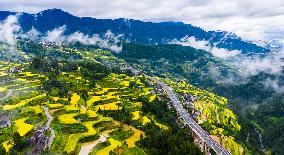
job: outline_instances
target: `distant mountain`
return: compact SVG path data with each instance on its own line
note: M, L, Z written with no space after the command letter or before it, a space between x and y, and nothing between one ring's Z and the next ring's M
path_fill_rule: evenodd
M66 25L66 34L70 34L79 31L85 34L91 35L96 34L103 34L110 30L115 34L124 34L124 38L130 41L139 43L150 44L165 44L174 39L180 39L186 36L194 36L198 40L208 40L212 46L215 45L220 48L224 48L230 50L240 50L244 53L265 53L269 51L268 49L257 45L251 42L244 41L239 37L232 33L221 31L206 31L200 28L180 22L163 22L159 23L149 22L145 22L138 20L118 18L120 19L99 19L87 17L77 17L70 14L59 9L49 9L35 14L21 13L19 16L19 22L24 32L27 31L33 27L42 33L46 33L48 31L61 26ZM8 16L17 14L16 12L0 11L0 20L4 20Z
M253 41L253 43L262 47L264 47L268 49L275 50L277 51L282 49L284 47L284 43L283 40L277 39L271 39L273 40L263 41L264 40Z

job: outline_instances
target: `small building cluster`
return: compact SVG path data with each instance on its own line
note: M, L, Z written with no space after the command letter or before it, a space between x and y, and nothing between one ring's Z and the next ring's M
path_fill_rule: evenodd
M193 96L194 95L188 94L179 94L182 96L183 102L183 106L187 111L191 113L191 117L196 120L197 120L197 115L198 117L201 113L201 110L196 111L194 107L194 103L197 99L198 101L198 98Z
M57 47L57 43L53 42L46 42L44 41L43 43L43 41L39 43L42 47L46 48L50 48Z
M158 93L162 93L160 94L164 93L164 91L160 85L153 84L148 80L146 80L146 85L155 89L151 90L152 95L153 94Z
M23 72L22 68L17 66L18 67L11 67L9 68L9 72L10 74L15 73L19 73Z
M120 66L119 70L127 72L130 72L132 75L137 76L141 73L140 72L136 70L132 67L128 65L124 64L125 65Z
M3 128L10 127L11 126L11 122L9 118L7 116L3 115L0 114L0 129Z
M33 147L32 152L35 153L39 153L43 150L49 149L48 148L48 144L50 137L45 135L45 134L48 130L48 128L47 127L43 127L45 128L38 129L35 133L29 140L29 144Z

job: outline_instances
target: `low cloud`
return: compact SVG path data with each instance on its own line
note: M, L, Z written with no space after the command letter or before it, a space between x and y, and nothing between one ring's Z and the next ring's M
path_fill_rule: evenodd
M71 43L79 42L85 45L96 45L102 48L108 49L115 52L119 53L122 49L122 45L120 43L121 39L123 35L114 35L111 31L107 31L103 36L100 36L96 34L91 36L86 35L80 32L76 32L72 34L68 35L64 35L65 29L66 31L66 26L59 27L47 32L46 36L42 34L37 30L33 27L32 28L32 29L25 33L22 32L21 29L20 25L19 25L17 16L8 16L4 21L0 22L0 42L7 44L10 47L14 47L17 41L17 37L19 37L32 40L39 40L45 42L54 42L58 44Z
M272 75L273 75L277 78L271 79L273 78L268 78L263 81L264 86L267 88L271 88L277 92L280 93L284 93L284 87L282 82L280 82L284 80L279 77L283 77L284 57L284 49L278 51L276 51L264 56L243 57L242 57L232 60L233 64L239 68L240 75L244 78L248 78L252 76L259 75L260 73L264 73Z
M255 56L249 57L241 56L231 60L235 66L236 66L241 69L240 70L242 76L246 76L247 77L257 75L262 72L268 73L269 74L278 75L282 74L284 63L284 50L280 50L280 51L273 52L265 56Z
M122 49L122 44L121 46L120 41L123 35L114 35L111 31L107 31L103 36L100 36L96 34L91 36L86 35L80 32L76 32L72 34L68 35L64 35L65 29L66 31L66 26L59 27L54 29L47 32L46 35L42 34L37 30L33 27L32 28L32 29L25 33L22 32L20 26L18 22L18 16L16 15L11 15L1 22L0 23L0 42L1 42L7 45L12 49L15 45L17 41L17 37L19 37L32 40L39 40L45 42L54 42L58 44L71 43L79 42L86 45L96 45L102 48L108 49L115 52L119 53Z
M27 32L20 35L22 38L29 39L34 41L40 39L40 37L41 33L33 27L32 28L32 29Z
M123 35L114 35L111 31L107 31L102 38L101 36L94 34L96 35L91 36L85 35L84 34L80 32L76 32L66 37L67 42L70 43L79 42L86 45L96 45L102 48L105 48L115 52L118 53L122 51L122 46L120 45L118 45L122 36Z
M237 50L232 50L230 51L223 48L219 48L215 46L211 46L209 42L205 40L198 40L193 36L190 37L186 36L179 40L174 40L169 43L176 44L178 44L184 46L190 46L197 49L201 49L209 52L213 54L214 56L222 58L227 58L235 56L240 54L242 52Z
M279 93L284 93L284 86L280 84L280 80L281 81L279 78L275 79L267 78L264 82L264 86L268 88L272 88L274 90Z
M44 41L51 42L62 43L65 39L65 37L63 35L66 28L66 26L62 26L62 27L57 28L47 32L46 38L45 36L42 40Z
M68 35L64 35L64 34L66 27L67 26L64 26L57 28L47 32L47 35L41 40L49 42L54 42L59 44L70 43L74 43L78 42L83 44L86 45L96 45L102 48L108 49L117 53L121 52L122 48L122 46L118 44L120 44L120 40L122 36L123 35L114 35L111 31L107 31L102 37L97 34L91 36L83 34L82 32L76 32L72 34Z
M266 55L257 55L249 56L241 54L241 51L235 50L229 51L222 48L218 48L214 46L212 47L208 41L204 40L198 40L194 37L189 37L187 36L179 40L174 40L169 43L178 44L184 46L190 46L197 49L201 49L207 51L211 53L217 57L223 58L229 63L236 67L238 71L238 75L229 74L225 77L221 77L220 71L218 67L210 67L208 72L211 77L215 79L220 80L219 82L224 83L228 83L233 84L239 81L245 81L249 80L252 76L256 76L260 74L260 73L264 73L272 75L279 77L283 74L284 60L284 49L272 52ZM277 92L284 93L284 87L281 83L281 78L276 78L272 79L268 78L263 81L264 86L267 88L271 88Z
M18 25L18 21L17 16L8 16L4 21L0 22L0 42L7 44L10 46L14 46L16 43L16 36L17 38L16 32L17 34L20 30L20 26Z

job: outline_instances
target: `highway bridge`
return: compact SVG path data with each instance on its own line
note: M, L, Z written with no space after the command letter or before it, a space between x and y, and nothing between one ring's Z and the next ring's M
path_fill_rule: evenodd
M176 95L172 90L172 89L162 82L152 77L146 76L150 79L155 82L162 87L163 90L167 93L171 100L173 105L181 118L182 118L184 123L189 127L190 127L193 132L201 139L202 139L204 143L216 152L217 154L222 155L231 155L231 153L224 148L218 143L205 131L194 121L183 107Z

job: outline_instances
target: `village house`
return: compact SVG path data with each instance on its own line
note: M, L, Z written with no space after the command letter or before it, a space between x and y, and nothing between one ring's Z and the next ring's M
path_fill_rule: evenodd
M45 127L41 129L38 129L35 133L29 140L30 145L33 146L33 153L36 153L47 149L47 145L50 137L45 135L45 131L46 132L49 130L47 129L49 128Z
M9 118L8 117L4 115L0 115L0 129L3 128L5 128L11 126L11 122Z
M22 72L22 68L20 67L10 67L9 70L10 75L11 73L15 73Z

